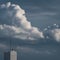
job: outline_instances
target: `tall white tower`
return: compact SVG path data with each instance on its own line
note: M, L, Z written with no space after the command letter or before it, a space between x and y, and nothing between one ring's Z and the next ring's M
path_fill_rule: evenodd
M4 55L4 60L17 60L17 52L14 50L9 51L11 52L5 52Z
M10 52L10 60L17 60L17 52L13 50Z
M14 40L12 45L12 40L10 39L9 44L10 44L10 50L9 51L4 53L4 60L17 60L17 52L16 49L14 49ZM13 45L13 46L12 46Z

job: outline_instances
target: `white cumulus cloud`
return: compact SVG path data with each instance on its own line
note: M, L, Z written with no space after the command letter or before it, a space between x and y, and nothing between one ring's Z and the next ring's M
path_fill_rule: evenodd
M44 33L46 37L46 38L50 39L55 40L58 42L60 42L60 30L59 25L55 24L54 23L51 27L50 25L50 28L46 28L44 29Z
M60 42L60 29L52 29L54 30L50 30L50 34L56 41Z
M44 38L43 33L44 32L39 31L39 29L37 27L31 26L31 22L28 21L25 15L25 12L19 5L15 4L11 4L9 1L8 3L0 5L0 37L3 36L1 37L8 36L9 36L17 38L25 39L29 39L33 40L39 38Z

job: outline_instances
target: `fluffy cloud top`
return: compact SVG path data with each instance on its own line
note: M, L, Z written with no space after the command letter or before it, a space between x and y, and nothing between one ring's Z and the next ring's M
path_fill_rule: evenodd
M48 37L48 39L52 39L58 41L56 42L60 42L60 30L59 25L55 24L52 25L54 26L48 26L48 28L45 28L43 32L41 31L39 31L39 29L37 27L31 26L31 24L27 19L25 15L25 11L18 5L14 4L12 4L9 2L5 4L1 4L0 7L0 37L11 37L23 39L27 39L34 40L40 38L44 38L45 36L47 40Z
M59 25L55 24L52 25L54 26L48 26L48 28L45 28L44 31L46 38L52 39L58 41L56 42L60 42L60 30Z
M60 29L53 29L52 31L51 29L51 34L53 38L57 40L59 43L60 41Z
M29 39L33 40L39 38L44 38L43 34L40 30L39 32L39 29L36 27L31 26L31 24L27 19L25 15L25 11L18 5L14 4L11 4L9 1L8 3L0 5L0 37L3 36L1 37L8 36L18 38L25 39Z

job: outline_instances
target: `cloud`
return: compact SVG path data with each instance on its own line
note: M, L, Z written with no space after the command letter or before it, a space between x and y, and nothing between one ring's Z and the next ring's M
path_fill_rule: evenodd
M53 38L58 42L60 42L60 29L54 29L49 31L51 32L49 33L52 37Z
M44 38L43 33L44 32L39 31L39 29L37 27L31 26L31 22L28 21L25 15L25 11L18 5L16 4L11 4L11 2L8 2L8 3L0 5L0 37L3 36L1 37L8 36L22 39L28 39L33 40L39 38Z
M0 25L0 35L1 33L0 37L4 37L2 36L6 37L4 36L10 36L11 37L20 32L19 29L13 26L6 25L4 24L5 25Z
M56 40L58 42L60 42L60 30L59 25L55 24L52 25L54 26L48 26L48 27L43 30L45 31L39 31L39 29L38 28L31 25L31 22L28 21L26 17L25 12L19 5L15 4L11 4L11 2L9 2L5 4L1 4L0 7L0 37L11 37L15 38L24 39L35 40L41 38L45 39L44 37L46 37L46 39L51 39Z
M46 38L50 39L55 40L58 42L60 42L60 30L59 25L55 24L51 25L53 26L47 26L49 27L44 29L44 33L46 37Z

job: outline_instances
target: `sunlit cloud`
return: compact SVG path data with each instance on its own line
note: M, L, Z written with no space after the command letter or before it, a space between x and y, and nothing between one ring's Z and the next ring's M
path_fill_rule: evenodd
M2 35L3 36L11 36L16 38L27 39L33 40L39 38L44 38L43 33L41 30L40 32L38 28L31 25L31 22L28 21L25 15L25 12L19 5L15 4L11 4L11 2L8 2L8 3L0 5L0 16L1 14L0 19L0 32Z

